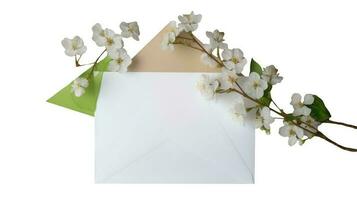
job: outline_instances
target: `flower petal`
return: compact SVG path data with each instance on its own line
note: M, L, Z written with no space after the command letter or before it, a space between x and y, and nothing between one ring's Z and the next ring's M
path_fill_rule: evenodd
M66 49L67 49L71 48L72 44L72 43L71 39L67 38L64 38L61 42L62 46Z
M257 87L255 90L255 97L253 98L259 99L264 95L264 91L261 87Z
M294 105L296 105L300 103L301 103L301 95L297 93L294 93L291 98L291 103L289 104Z
M238 57L240 59L241 59L245 56L243 56L243 51L242 50L238 48L234 48L233 50L232 48L233 54L233 56Z
M233 55L231 50L227 49L225 49L222 53L222 58L225 60L229 60L232 58L232 54Z
M285 125L279 128L279 134L284 137L285 137L289 136L289 126L287 125Z
M301 139L303 138L304 134L303 128L302 130L300 127L296 127L295 130L296 136Z
M302 112L302 115L307 116L309 116L311 112L311 109L305 106L301 108Z
M259 74L255 72L251 72L249 75L249 79L252 80L260 80L260 78Z
M309 94L306 94L304 97L304 102L302 102L306 105L311 105L314 101L314 99L313 95Z
M259 82L261 87L263 90L264 90L268 88L268 86L267 81L266 81L262 79L261 78Z
M226 61L223 63L227 69L231 70L235 68L235 64L231 61Z
M291 135L293 136L290 136L288 142L289 146L291 146L295 145L298 140L296 136L295 135Z

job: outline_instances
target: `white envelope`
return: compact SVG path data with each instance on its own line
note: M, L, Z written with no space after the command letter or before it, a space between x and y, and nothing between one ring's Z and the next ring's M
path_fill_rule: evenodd
M202 73L172 73L130 72L125 74L113 73L105 73L103 79L96 110L95 125L95 183L254 183L254 128L251 122L247 122L243 125L236 121L230 111L235 95L221 96L212 101L205 100L196 88L196 84Z

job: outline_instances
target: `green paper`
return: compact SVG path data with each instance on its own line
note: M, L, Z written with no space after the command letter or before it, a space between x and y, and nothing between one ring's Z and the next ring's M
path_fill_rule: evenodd
M96 65L95 72L90 75L91 71L93 67L90 68L78 77L83 77L88 79L89 83L88 87L85 89L85 93L80 97L76 97L72 91L72 82L49 99L46 101L69 109L71 109L83 113L93 116L95 115L96 105L100 90L103 74L103 72L107 71L107 68L111 58L106 57Z
M108 71L108 67L109 63L112 59L109 57L107 57L105 58L98 63L95 70L101 72L106 72Z

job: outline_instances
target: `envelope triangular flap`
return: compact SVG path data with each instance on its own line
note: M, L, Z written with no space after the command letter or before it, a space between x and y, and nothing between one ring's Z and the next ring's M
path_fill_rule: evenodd
M89 77L91 69L89 69L79 76L82 77L89 78L90 83L84 94L80 97L76 97L72 91L72 82L59 91L57 93L47 100L47 102L55 104L69 109L93 116L94 116L96 108L97 100L100 90L103 74L102 72L96 72Z
M201 55L204 53L198 48L202 48L196 43L192 41L193 37L191 34L184 32L180 33L178 38L176 38L176 41L185 43L191 45L196 48L192 48L181 44L176 44L174 51L166 50L162 50L160 46L165 35L169 32L171 28L169 24L160 31L139 53L132 59L132 63L129 68L129 71L134 72L218 72L221 70L217 67L209 67L201 61ZM202 42L197 39L197 40L202 46ZM188 39L181 39L186 38Z

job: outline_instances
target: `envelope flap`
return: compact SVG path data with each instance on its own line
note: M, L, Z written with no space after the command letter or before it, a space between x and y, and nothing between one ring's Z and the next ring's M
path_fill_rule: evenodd
M132 63L128 70L134 72L218 72L221 70L219 68L206 66L201 60L201 56L203 52L197 49L191 48L181 44L176 44L174 51L167 50L163 50L160 48L164 35L168 33L170 28L168 24L164 29L159 32L143 49L132 59ZM184 32L178 36L188 38L188 40L182 41L183 40L177 38L176 41L180 40L180 42L188 42L192 39L192 35ZM199 46L191 41L192 46L198 47Z

